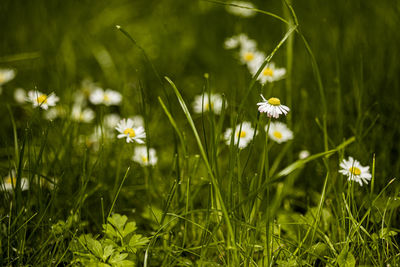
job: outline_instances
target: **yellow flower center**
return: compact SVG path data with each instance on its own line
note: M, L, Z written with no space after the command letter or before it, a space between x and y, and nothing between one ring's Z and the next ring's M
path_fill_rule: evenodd
M125 129L123 133L129 135L129 137L133 138L134 136L135 138L135 134L136 135L134 130L132 128L129 128Z
M263 74L264 76L268 76L272 77L274 73L274 71L270 68L266 67L268 68L266 68L263 70Z
M108 102L109 100L110 102L110 99L108 95L109 94L104 94L104 101Z
M274 131L273 134L273 136L277 138L277 139L281 139L282 137L282 133L278 131Z
M5 80L5 75L2 73L0 73L0 83L3 83L6 79Z
M147 156L142 156L141 158L143 163L147 163L148 161L148 160Z
M46 104L47 102L47 95L43 94L39 95L37 98L37 102L40 104Z
M247 137L245 136L247 135L245 131L242 130L239 135L239 132L238 131L237 136L238 138L240 135L240 139L241 138Z
M15 178L8 177L4 180L5 184L9 184L14 186L15 187L16 185L16 181L17 183L16 178Z
M359 168L355 167L351 167L349 170L351 174L352 173L354 175L360 175L361 174L361 170Z
M214 103L213 102L209 103L207 103L209 102L205 103L205 110L209 110L213 109Z
M273 97L269 99L268 98L268 103L274 106L279 106L281 103L279 99L274 97Z
M246 52L244 55L244 60L248 62L253 60L254 58L254 54L250 52Z

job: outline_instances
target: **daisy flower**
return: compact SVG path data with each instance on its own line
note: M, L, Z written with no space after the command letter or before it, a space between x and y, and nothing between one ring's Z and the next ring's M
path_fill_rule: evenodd
M134 128L134 122L130 119L122 119L115 128L119 133L117 137L120 138L125 138L126 136L126 142L129 143L134 141L140 144L144 144L143 138L144 140L146 137L145 131L143 127L141 126Z
M146 146L136 146L134 150L134 154L132 158L132 160L138 163L143 166L154 166L157 162L156 150L152 148L149 148L149 153L148 155Z
M284 68L279 68L275 67L275 63L271 62L270 63L266 65L260 73L257 79L262 85L266 84L268 82L272 82L277 81L283 79L286 73L286 69ZM254 76L257 72L260 67L263 63L265 59L265 56L261 57L262 56L257 56L249 65L249 69L252 75Z
M270 125L268 133L269 137L276 142L280 144L280 143L288 141L293 139L293 133L287 126L287 125L281 122L271 122ZM265 126L265 131L267 131L268 127L268 125Z
M80 122L88 123L92 122L95 116L95 115L94 111L88 108L82 109L83 108L79 105L74 105L72 108L71 115L71 119L75 121Z
M365 166L365 167L360 164L360 162L351 157L350 156L347 160L345 159L344 158L340 164L341 169L338 172L342 174L348 176L348 180L352 180L358 182L362 187L363 183L368 184L372 177L370 173L369 172L369 166Z
M4 84L10 81L14 78L16 74L15 70L11 69L0 69L0 87Z
M310 152L307 150L303 150L299 152L299 159L304 159L310 156Z
M118 92L110 89L104 90L100 88L97 88L90 94L89 99L91 103L96 105L103 104L107 106L115 105L119 105L121 103L122 99L122 95Z
M253 67L251 67L255 65L255 62L259 62L261 59L261 63L265 58L265 57L264 53L252 48L242 48L239 53L240 60L242 64L246 64L250 72L252 72Z
M255 15L257 13L254 11L250 9L256 8L255 7L251 2L243 1L231 1L227 3L233 5L228 5L226 6L226 10L230 13L237 16L246 17L251 17ZM231 6L234 5L236 6Z
M257 103L259 112L264 113L266 113L268 117L278 118L281 114L282 114L286 115L289 111L290 110L287 106L283 105L281 105L280 99L274 97L270 98L267 100L261 95L263 102L261 102Z
M224 100L220 94L212 94L214 93L208 94L207 93L203 95L197 95L194 100L193 105L194 112L200 114L203 112L212 111L216 114L220 114L221 112Z
M240 126L240 124L236 126L234 134L234 145L238 145L239 148L242 149L246 147L250 142L253 138L254 130L251 126L251 122L243 122ZM229 129L227 129L224 135L224 139L225 139L227 145L230 145L233 131L230 127Z
M1 187L6 191L11 192L14 190L17 184L17 179L16 172L13 170L11 170L8 176L4 178L1 185L0 186ZM29 182L27 178L21 178L21 190L24 191L29 189Z
M28 96L27 101L31 102L33 105L33 107L39 107L46 110L53 105L54 107L59 100L59 96L58 98L54 93L52 93L49 95L47 95L38 91L32 91L32 90L28 92Z
M17 88L16 90L15 88L14 94L14 98L17 103L21 104L26 102L27 96L27 95L25 90L21 88Z

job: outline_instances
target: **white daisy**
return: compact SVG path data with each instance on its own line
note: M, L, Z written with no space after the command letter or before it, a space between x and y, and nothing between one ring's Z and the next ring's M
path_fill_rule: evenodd
M238 147L241 149L245 148L250 142L253 138L254 130L251 126L251 122L243 122L242 125L237 125L235 129L234 138L234 145L236 146L239 141ZM230 145L232 136L232 129L230 128L225 131L224 138L226 142L227 145Z
M276 68L274 63L272 62L271 62L265 66L258 77L258 81L263 85L268 82L272 82L277 81L283 79L285 74L286 74L286 69L284 68ZM262 62L261 64L258 66L261 66Z
M157 162L156 150L152 148L149 148L149 153L148 155L146 146L136 146L134 150L134 154L132 158L132 160L138 163L143 166L154 166Z
M299 152L299 159L304 159L310 156L310 152L307 150L303 150Z
M4 178L1 185L0 186L2 188L6 191L11 192L15 189L17 181L17 178L15 170L11 170L11 172L5 177ZM21 190L24 191L29 189L29 182L27 178L21 178Z
M251 17L255 15L257 13L253 10L250 10L255 8L255 7L251 2L245 1L231 1L227 3L233 5L228 5L226 6L226 10L230 13L237 16L246 17ZM236 6L231 6L234 5Z
M365 166L365 167L360 164L360 162L351 157L350 156L347 160L345 159L344 158L340 164L341 170L338 172L349 177L348 180L352 180L358 182L362 187L363 183L367 184L371 180L372 176L369 172L369 166Z
M269 137L273 140L280 144L280 143L288 141L293 139L293 133L287 126L287 125L281 122L271 122L270 125L268 133ZM267 131L268 125L266 125L265 130L266 131Z
M21 104L26 102L27 96L27 95L25 90L21 88L17 88L16 90L15 88L14 94L14 98L17 103Z
M250 72L252 73L253 66L255 65L255 62L258 62L260 58L263 61L265 58L265 54L253 48L242 48L239 53L240 60L242 64L246 64L249 69Z
M144 140L142 140L146 138L145 129L141 126L134 128L134 122L130 119L122 119L115 128L118 132L120 132L117 137L120 138L126 138L127 143L133 142L134 141L140 144L144 144Z
M54 93L52 93L49 95L47 95L38 91L29 91L27 101L31 102L33 105L33 107L39 107L46 110L53 105L54 107L59 100L59 96L58 98Z
M96 105L103 104L107 106L115 105L119 105L121 103L122 99L122 95L118 92L110 89L104 90L100 88L96 88L90 95L89 98L90 102Z
M268 117L278 118L281 114L282 114L286 115L289 111L290 109L286 106L281 104L280 100L277 98L273 97L267 100L261 95L263 102L261 102L257 103L259 112L264 113L266 113Z
M16 74L15 70L11 69L0 69L0 87L4 84L10 81L14 78Z
M95 116L95 112L89 108L81 109L83 108L79 105L77 105L75 104L72 108L71 115L71 119L75 121L80 122L88 123L92 122Z
M208 94L207 93L203 95L197 95L194 100L193 105L194 112L200 114L203 112L212 111L216 114L220 114L221 112L224 100L220 94L212 94L214 93Z

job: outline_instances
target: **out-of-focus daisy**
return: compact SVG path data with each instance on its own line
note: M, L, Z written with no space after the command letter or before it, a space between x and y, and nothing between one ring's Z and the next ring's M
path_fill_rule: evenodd
M67 114L67 113L64 107L59 105L51 108L50 108L44 112L44 118L50 121L52 121L56 119L57 118L62 118L66 116Z
M130 118L133 122L133 126L135 127L144 126L144 121L143 117L139 115L134 115L136 116L131 116Z
M348 180L352 180L358 182L362 187L363 183L368 184L372 177L370 173L369 172L369 166L362 166L359 161L355 160L353 157L349 157L346 161L344 158L340 164L341 169L338 172L342 174L348 176Z
M73 120L79 122L89 123L92 122L95 116L95 115L94 111L89 108L87 108L81 109L83 108L79 105L75 105L72 107L71 118Z
M120 138L125 138L126 136L126 141L127 143L134 142L134 141L140 144L144 144L144 140L146 137L145 131L143 127L142 126L136 127L134 129L134 122L130 119L122 119L115 128L119 133L117 137Z
M254 130L251 126L251 122L243 122L242 125L237 125L235 129L234 136L234 145L238 145L239 148L242 149L246 147L250 142L253 138ZM224 138L226 142L227 145L230 145L233 132L231 128L230 128L225 131Z
M17 178L16 173L14 170L10 170L12 171L7 175L9 176L4 177L2 183L0 187L4 189L3 190L11 192L14 190L17 184ZM29 182L27 178L21 178L21 190L24 191L29 189Z
M117 126L121 119L119 115L114 113L112 113L104 116L104 121L103 125L104 125L106 129L115 129L116 125Z
M134 150L134 154L132 158L132 160L142 165L143 166L154 166L157 162L156 150L152 148L149 148L149 153L148 155L146 146L136 146Z
M240 60L242 64L246 64L249 69L250 72L252 72L252 66L255 64L253 63L259 61L259 59L264 60L265 56L264 53L254 49L246 49L244 48L240 50L239 54Z
M15 88L14 94L14 98L17 103L22 104L26 102L27 96L26 92L25 90L21 88L17 88L16 90Z
M193 105L194 112L199 114L203 112L212 111L216 114L220 114L222 109L223 103L224 100L220 94L212 94L214 93L208 94L207 93L203 95L197 95L194 100Z
M282 114L286 115L289 111L290 109L286 106L281 104L280 99L274 97L270 98L267 100L261 95L263 102L261 102L257 103L259 112L264 113L266 113L268 117L278 118L281 114Z
M310 156L310 152L307 150L303 150L299 152L299 159L304 159Z
M280 144L280 143L288 141L293 139L293 133L287 126L287 125L281 122L271 122L270 125L268 133L269 137L276 142ZM267 131L268 127L266 124L265 131Z
M33 105L33 107L39 107L46 110L53 105L54 107L59 100L59 98L53 93L52 93L49 95L47 95L38 91L29 91L27 101L31 102Z
M226 39L224 43L225 50L226 49L233 49L238 47L240 43L239 42L239 38L238 40L237 36L233 36L231 37Z
M277 81L282 79L286 73L286 69L284 68L276 68L274 63L270 61L270 63L266 65L259 75L258 77L258 81L263 85L268 82L272 82ZM262 62L260 63L256 70L253 66L253 76L257 71L260 66L261 66Z
M122 99L122 95L118 92L110 89L104 90L100 88L96 88L90 95L89 99L91 103L95 104L96 105L103 104L107 106L115 105L119 105L121 103Z
M14 78L16 74L15 70L11 69L0 69L0 89L2 85L10 81Z
M254 9L255 7L251 2L245 1L231 1L227 3L233 5L228 5L226 6L226 10L230 13L237 16L246 17L251 17L255 15L257 13L254 11L250 9Z

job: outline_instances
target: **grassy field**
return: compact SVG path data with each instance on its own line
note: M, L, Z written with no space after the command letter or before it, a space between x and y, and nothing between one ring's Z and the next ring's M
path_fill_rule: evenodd
M293 1L273 1L231 2L212 0L25 1L1 0L0 5L2 32L0 42L0 116L0 266L399 266L400 258L399 174L400 56L400 2L390 0L374 1Z

